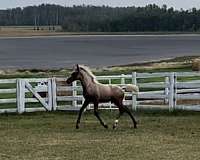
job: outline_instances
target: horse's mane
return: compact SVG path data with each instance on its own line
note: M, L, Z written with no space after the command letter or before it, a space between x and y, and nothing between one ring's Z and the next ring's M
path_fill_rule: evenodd
M88 67L84 65L79 65L79 68L86 72L92 79L94 82L98 82L96 79L96 77L92 72L89 67Z

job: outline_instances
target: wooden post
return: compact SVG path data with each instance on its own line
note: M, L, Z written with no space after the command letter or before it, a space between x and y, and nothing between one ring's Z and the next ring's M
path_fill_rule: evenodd
M73 98L77 96L77 87L76 89L77 85L77 81L75 81L72 83L73 91ZM77 100L73 100L73 105L72 103L73 107L77 107Z
M121 74L121 84L124 85L125 83L125 81L124 74Z
M176 105L177 100L177 96L176 98L177 94L177 86L176 88L177 80L177 76L175 72L174 77L174 108L173 108L175 111L176 107L177 103Z
M174 72L171 73L169 79L170 77L169 81L170 83L169 94L169 110L170 112L173 111L174 107Z
M52 110L55 110L53 111L57 110L57 90L56 86L57 88L56 83L56 78L55 77L51 79L52 83L51 81L52 91L51 89L52 93Z
M123 87L125 83L125 81L124 74L121 74L121 87ZM124 100L125 102L125 98L124 96Z
M111 111L112 108L112 104L113 103L109 102L109 107ZM111 78L109 78L109 79L109 83L111 86L112 82Z
M165 77L165 95L166 97L164 101L164 104L168 104L169 98L168 100L169 95L168 97L169 93L169 77Z
M53 110L52 105L52 98L53 100L52 93L52 81L53 80L49 79L47 81L48 86L47 87L48 97L48 101L49 111L52 111Z
M137 109L137 98L134 92L132 92L132 110L136 111ZM137 73L136 72L132 72L132 84L137 85ZM138 92L138 94L139 94L139 93Z
M22 114L25 110L25 81L21 79L17 79L17 110L19 114Z

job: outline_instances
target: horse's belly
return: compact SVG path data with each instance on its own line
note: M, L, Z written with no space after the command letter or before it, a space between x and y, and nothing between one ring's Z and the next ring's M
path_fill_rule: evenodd
M102 103L108 102L111 101L111 98L105 98L103 99L99 99L99 102Z

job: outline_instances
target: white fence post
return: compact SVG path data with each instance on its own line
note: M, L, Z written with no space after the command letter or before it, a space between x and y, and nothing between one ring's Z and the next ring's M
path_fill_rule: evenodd
M134 93L133 91L132 96L132 108L135 112L137 109L137 98L135 94ZM137 85L137 73L136 72L132 72L132 84ZM139 94L139 93L138 92L138 94Z
M174 77L174 109L176 109L176 104L177 106L176 102L177 104L177 85L176 87L177 81L177 74L175 72Z
M125 83L125 81L124 74L121 74L121 84L124 85Z
M170 112L174 110L174 73L173 71L170 75L170 79L169 80L170 84L169 95L169 110Z
M77 96L77 87L76 89L77 85L77 81L75 81L72 83L73 91L73 98ZM75 98L73 101L73 107L77 107L77 100Z
M25 81L21 79L17 79L17 110L19 114L23 113L25 110Z
M169 99L167 97L170 97L168 96L169 94L169 77L165 77L165 93L166 99L165 97L164 104L168 104L169 103Z
M112 109L112 104L113 103L109 102L109 108ZM113 84L112 83L112 81L110 77L109 79L109 85Z
M48 86L47 90L48 94L48 101L49 111L52 111L53 108L52 105L53 98L52 93L52 81L53 80L49 79L47 81Z
M54 110L54 112L57 108L57 91L56 86L57 88L56 83L56 78L55 77L51 79L51 84L52 88L51 92L52 90L52 110Z

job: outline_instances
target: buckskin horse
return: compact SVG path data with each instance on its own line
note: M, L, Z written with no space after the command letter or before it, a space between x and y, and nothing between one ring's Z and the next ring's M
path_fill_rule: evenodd
M89 68L85 66L81 65L76 65L76 66L70 77L69 77L66 82L70 84L74 81L78 80L80 81L83 88L83 95L85 99L83 105L80 109L76 125L77 130L79 127L81 116L84 110L88 105L88 104L93 103L94 105L94 113L97 118L100 122L100 124L106 128L108 128L107 124L103 121L99 115L98 110L98 104L101 103L109 102L113 103L119 108L119 112L113 125L113 130L117 127L120 116L125 112L129 115L132 120L135 129L136 127L137 129L137 123L130 110L127 106L123 105L124 93L123 89L124 90L130 92L138 92L139 90L137 86L135 85L126 85L122 88L116 85L107 85L100 83L96 80L96 78Z

